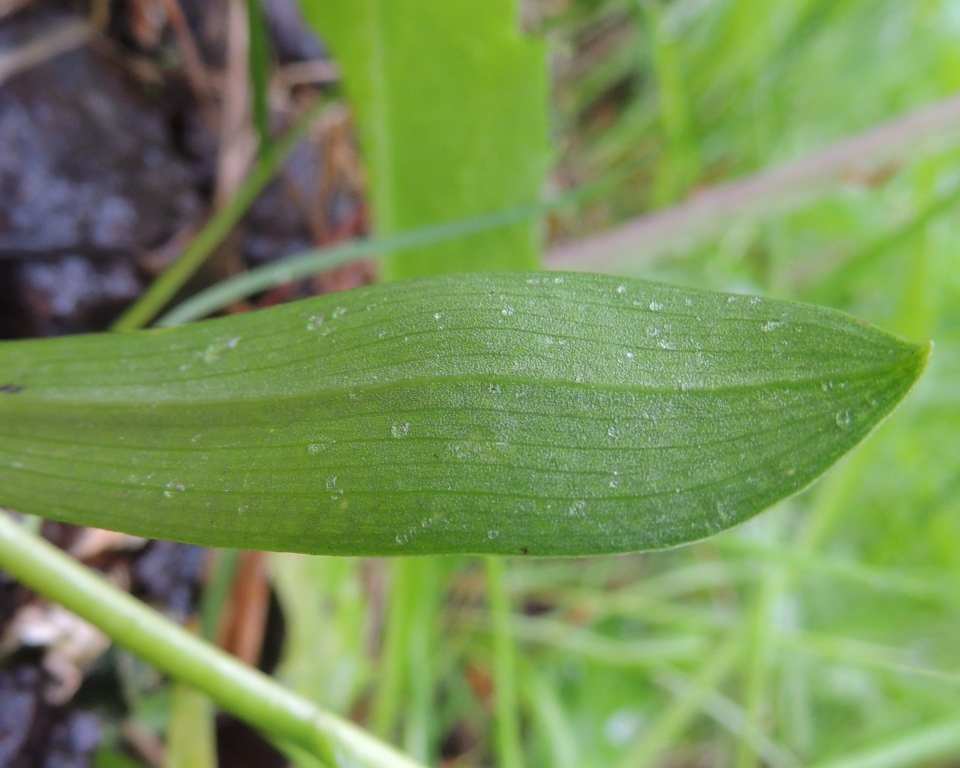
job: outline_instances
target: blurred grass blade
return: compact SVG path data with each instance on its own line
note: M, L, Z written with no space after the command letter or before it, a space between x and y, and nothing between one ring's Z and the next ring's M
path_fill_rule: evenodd
M882 236L822 275L818 277L815 283L804 290L805 298L829 304L838 304L855 283L865 276L884 268L881 259L903 253L906 245L923 234L929 225L945 214L949 213L960 204L960 184L941 196L936 197L911 219L894 230Z
M183 684L176 684L174 688L173 703L169 728L167 734L167 746L163 768L216 768L217 764L214 719L215 711L212 703L207 696Z
M505 583L503 559L488 556L485 560L487 576L487 589L492 628L493 655L494 697L496 717L498 767L503 768L522 768L524 764L516 676L516 653L510 625L511 621L509 596Z
M617 764L619 768L631 768L656 765L657 760L698 715L714 692L730 673L742 651L743 643L738 633L732 631L707 657L687 690L666 707L631 746Z
M334 712L345 713L370 680L371 672L366 650L367 614L358 560L346 558L323 558L284 553L271 558L271 581L284 613L285 627L285 642L280 664L274 675L292 690Z
M200 607L200 634L207 640L212 642L216 639L225 607L229 599L238 567L241 553L236 550L227 550L213 552L213 564L208 582L205 587Z
M736 524L807 485L867 435L900 401L921 373L930 352L833 310L587 274L500 273L438 277L335 294L255 313L157 331L0 344L0 504L49 518L216 546L359 555L462 553L576 555L661 548L701 538Z
M960 753L960 721L956 717L900 735L890 740L859 752L817 764L815 768L901 768L955 759Z
M261 157L268 152L271 144L269 113L269 81L272 62L272 50L270 36L264 12L259 0L246 0L249 40L248 63L251 84L253 121L259 138L258 153Z
M382 260L390 256L469 238L474 235L489 233L536 219L550 212L591 199L621 184L636 168L630 167L591 184L570 191L546 201L510 207L492 212L400 232L390 235L352 240L341 244L289 255L217 283L183 301L158 320L157 326L168 327L196 320L226 307L233 302L295 280L312 276L322 271L366 259ZM477 269L477 260L460 261L463 272ZM519 262L513 268L522 269L525 262ZM424 274L409 277L424 277L430 275Z
M648 265L669 254L689 252L700 243L726 232L733 222L743 222L795 210L867 169L876 172L886 167L895 168L909 161L956 144L960 122L960 97L952 97L898 117L830 145L819 151L796 160L775 164L758 172L702 189L676 205L647 213L592 235L555 245L545 257L548 268L557 269L612 272Z

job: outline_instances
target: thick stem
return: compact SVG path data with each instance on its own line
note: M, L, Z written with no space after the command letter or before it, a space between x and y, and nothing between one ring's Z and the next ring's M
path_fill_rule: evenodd
M383 768L419 768L423 766L349 722L323 710L275 683L272 679L214 647L111 584L42 539L30 534L8 514L0 514L0 566L22 583L72 611L93 624L122 646L177 680L207 694L224 709L278 738L293 743L331 765L337 765L334 754L344 755L355 763Z

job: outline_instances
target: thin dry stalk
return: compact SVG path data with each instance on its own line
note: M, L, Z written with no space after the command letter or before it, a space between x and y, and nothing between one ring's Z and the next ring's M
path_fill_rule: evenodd
M205 114L209 117L211 98L213 93L210 75L204 63L193 35L178 0L158 0L165 12L183 58L184 70L188 81L199 103L203 106Z
M249 52L249 38L244 0L227 0L227 57L223 81L220 120L220 143L214 200L214 207L219 208L232 197L247 175L255 153L256 140L251 121L251 102L247 64Z
M60 55L83 45L90 41L95 33L95 29L84 20L69 20L61 23L54 29L12 50L0 53L0 85L17 74L26 71Z

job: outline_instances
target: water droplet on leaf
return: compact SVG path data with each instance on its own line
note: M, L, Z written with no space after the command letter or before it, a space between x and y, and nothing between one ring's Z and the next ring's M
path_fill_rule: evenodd
M184 484L178 481L171 481L166 484L163 494L165 497L170 498L174 497L177 493L186 491Z

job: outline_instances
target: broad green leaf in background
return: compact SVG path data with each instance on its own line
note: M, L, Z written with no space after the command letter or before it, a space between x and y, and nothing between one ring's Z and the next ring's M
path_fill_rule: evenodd
M545 45L521 35L515 0L391 0L302 0L306 17L330 45L342 72L345 89L356 114L365 161L371 175L370 199L376 231L388 234L497 211L539 200L549 161L547 134L548 86ZM384 263L384 276L389 279L471 270L526 269L539 265L539 224L529 221L392 257Z
M338 554L400 555L442 553L577 555L658 548L695 540L736 524L808 484L867 434L903 397L924 367L929 348L910 344L834 310L585 274L500 273L431 278L334 294L257 313L133 334L3 343L0 354L0 505L50 518L211 545Z

